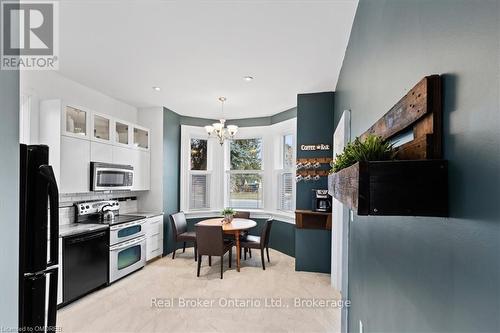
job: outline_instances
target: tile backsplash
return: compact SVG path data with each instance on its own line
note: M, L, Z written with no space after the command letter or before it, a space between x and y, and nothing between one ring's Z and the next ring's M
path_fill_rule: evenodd
M137 196L142 192L130 191L117 191L110 193L98 193L94 192L84 193L78 193L60 194L59 199L59 215L60 225L64 225L73 223L75 219L75 215L74 204L80 202L104 200L116 199L120 200L120 214L135 212L138 210L137 201Z

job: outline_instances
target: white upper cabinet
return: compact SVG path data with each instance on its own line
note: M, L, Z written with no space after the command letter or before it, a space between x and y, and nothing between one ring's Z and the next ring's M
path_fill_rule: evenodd
M91 142L91 154L90 161L93 162L109 163L113 163L113 149L114 147L112 145L99 142Z
M116 164L129 165L133 165L135 162L135 156L133 153L132 149L125 147L113 147L112 162L112 163ZM134 167L134 171L135 173L135 169ZM135 178L134 181L135 183Z
M84 193L90 190L90 148L91 141L77 138L62 136L61 139L61 163L60 168L61 178L59 187L61 193Z
M123 147L115 146L113 149L113 164L119 164L132 165L134 170L133 186L132 190L136 191L143 190L150 190L150 152L131 148L127 147Z
M119 120L115 120L114 125L114 131L115 143L119 145L130 146L132 141L131 138L131 127L132 127L129 123Z
M150 190L150 153L146 151L134 150L133 153L135 157L133 165L134 169L134 175L133 190Z
M130 165L134 166L134 180L133 190L150 190L150 130L140 126L80 107L68 104L61 100L46 100L40 102L40 143L49 145L50 151L49 156L61 193L85 193L90 191L90 162L98 162Z
M142 149L149 150L150 144L150 139L149 130L145 128L144 128L134 125L133 130L133 143L134 147Z
M64 107L62 114L62 119L61 123L62 127L62 135L71 136L81 138L89 138L90 120L90 111L80 107L68 106L70 105Z
M91 126L92 130L91 137L93 141L96 141L106 143L112 143L112 121L110 117L102 114L97 113L93 113L91 118L92 118Z

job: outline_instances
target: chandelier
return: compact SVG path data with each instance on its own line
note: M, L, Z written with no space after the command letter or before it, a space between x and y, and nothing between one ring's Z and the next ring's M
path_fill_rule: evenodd
M226 129L225 125L226 119L219 119L219 123L215 123L211 125L205 126L205 128L209 136L210 137L214 137L218 139L221 146L224 142L226 140L232 139L238 130L238 126L234 125L228 125ZM223 97L219 97L218 99L221 103L221 107L222 115L224 114L224 104L227 98Z

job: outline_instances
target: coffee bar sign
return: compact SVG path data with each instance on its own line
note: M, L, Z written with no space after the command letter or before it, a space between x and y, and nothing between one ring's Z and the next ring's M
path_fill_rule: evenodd
M329 144L304 144L300 146L300 150L303 151L316 151L320 150L323 151L327 151L331 149L331 145Z

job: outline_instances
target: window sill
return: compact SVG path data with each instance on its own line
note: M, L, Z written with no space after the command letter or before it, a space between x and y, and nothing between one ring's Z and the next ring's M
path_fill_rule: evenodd
M295 224L295 213L289 213L281 211L256 210L247 209L250 213L250 218L261 219L267 219L272 217L277 220L286 223ZM195 218L208 218L221 217L220 210L207 210L203 211L184 211L186 218L190 219Z

